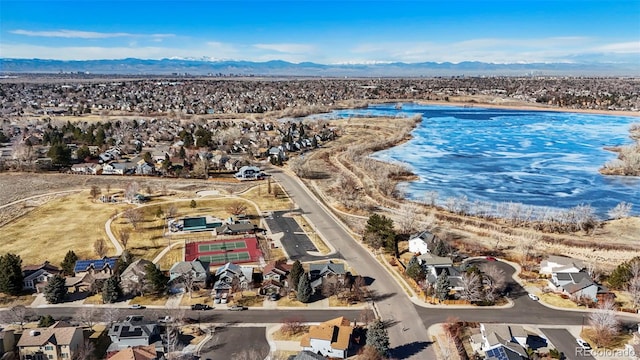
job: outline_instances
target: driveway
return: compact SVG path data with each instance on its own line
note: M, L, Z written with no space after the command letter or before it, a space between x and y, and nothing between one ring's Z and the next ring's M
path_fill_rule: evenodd
M266 327L217 327L213 333L211 338L202 348L200 352L200 359L210 359L214 360L221 359L264 359L268 354L270 349L266 337Z
M571 333L564 329L554 329L542 328L540 329L543 333L554 346L565 355L566 359L571 360L589 360L587 359L596 360L588 352L584 351L577 346L576 339Z

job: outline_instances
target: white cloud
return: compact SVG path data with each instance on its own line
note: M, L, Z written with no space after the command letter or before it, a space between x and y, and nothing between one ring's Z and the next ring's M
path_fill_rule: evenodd
M68 30L64 29L48 31L36 31L17 29L9 32L13 34L34 37L52 37L65 38L88 39L101 39L123 37L150 37L156 40L160 40L164 38L176 36L173 34L137 34L121 32L110 33L106 32L96 32L88 31Z
M253 47L257 49L273 51L281 53L296 54L313 53L315 50L314 46L306 44L286 43L276 43L272 44L254 44Z
M593 48L592 50L595 51L609 53L620 53L627 54L632 53L640 54L640 41L631 42L617 43L608 44Z
M47 59L70 60L87 60L110 59L136 58L147 59L155 59L175 57L184 57L205 56L210 54L203 53L203 48L193 49L187 49L160 47L87 47L83 46L55 47L24 44L8 44L0 43L0 46L3 50L3 57L8 58L34 58Z

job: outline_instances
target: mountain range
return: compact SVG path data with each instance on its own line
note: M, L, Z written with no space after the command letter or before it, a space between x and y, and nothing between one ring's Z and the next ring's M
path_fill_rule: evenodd
M154 60L131 58L116 60L85 60L71 61L61 60L0 58L0 73L6 74L19 73L77 73L139 75L250 76L289 76L312 77L423 77L446 76L630 76L640 76L640 63L521 63L501 64L470 61L457 63L438 63L434 62L408 63L397 62L389 63L354 64L321 64L309 62L293 63L280 60L261 62L234 60L188 59L177 58Z

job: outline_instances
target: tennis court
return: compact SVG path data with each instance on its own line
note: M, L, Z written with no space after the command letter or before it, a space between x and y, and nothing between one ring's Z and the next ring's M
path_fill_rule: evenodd
M214 252L226 250L247 249L247 243L243 240L235 241L215 243L198 244L198 252L201 253Z
M187 242L185 245L185 251L184 255L185 261L192 261L196 259L215 265L230 262L238 263L255 262L263 255L259 248L257 237L247 237L242 238L219 240L199 241Z

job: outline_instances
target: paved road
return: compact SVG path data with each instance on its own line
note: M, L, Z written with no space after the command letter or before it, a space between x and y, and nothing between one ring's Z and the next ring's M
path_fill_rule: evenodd
M435 355L430 344L427 331L414 305L389 273L372 257L370 253L357 243L349 234L307 190L300 182L278 169L268 171L286 190L293 201L305 214L315 226L321 236L338 250L349 264L359 274L374 278L373 282L369 287L375 294L375 302L383 320L390 321L389 333L393 357L400 359L434 359ZM425 310L434 313L440 310ZM332 318L327 315L326 319Z
M266 337L266 327L226 327L222 326L216 328L211 339L202 348L200 354L200 359L222 360L233 359L265 359L268 354L270 349Z
M185 317L192 319L197 322L206 323L279 323L286 319L296 318L303 322L320 322L337 317L344 316L350 320L354 321L360 318L363 310L334 310L330 309L312 310L277 310L273 309L265 310L260 310L252 309L243 311L216 310L198 311L185 310ZM50 314L57 320L73 320L78 318L77 313L85 308L73 307L56 307L46 308L32 308L27 310L27 316L36 316ZM120 308L118 312L120 320L129 315L144 315L145 318L155 320L162 316L167 315L167 311L175 311L164 309L140 309L136 310L124 308ZM101 308L93 308L95 312L94 319L100 319L106 321L105 314L108 308L99 307Z
M586 351L578 348L575 337L565 329L540 329L548 339L551 344L564 354L567 360L595 360L595 358Z

